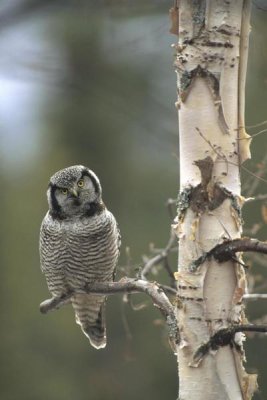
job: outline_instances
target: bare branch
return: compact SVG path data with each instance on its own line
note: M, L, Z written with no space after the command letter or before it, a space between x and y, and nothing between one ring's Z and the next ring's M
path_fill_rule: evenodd
M158 264L167 259L169 253L172 249L174 244L176 241L176 235L172 229L171 228L170 236L169 240L166 246L160 253L153 257L148 260L145 264L141 272L141 279L145 280L147 276L153 267L154 266ZM174 280L174 276L172 272L169 268L169 264L164 265L172 280Z
M192 272L196 270L201 264L212 257L214 257L219 263L227 261L233 258L236 253L243 252L255 252L260 253L267 254L267 242L262 242L258 240L245 237L240 239L228 240L216 246L193 262L190 268Z
M267 254L267 243L259 241L259 240L246 237L240 239L236 239L228 242L225 242L213 249L212 254L219 262L223 262L232 258L233 254L241 252L255 252L260 253Z
M199 365L199 364L203 359L209 352L210 350L215 351L221 347L229 345L234 346L238 346L234 341L234 337L236 333L241 332L252 332L267 333L267 325L258 325L249 324L245 325L233 325L226 328L223 328L219 330L211 337L209 341L201 345L195 353L193 357L193 360L190 365L195 367Z
M255 293L251 294L246 294L242 297L247 300L252 300L267 299L267 295L266 293L262 294Z
M158 285L166 294L171 295L177 295L177 289L173 287L171 287L167 285L162 284L158 284Z
M169 332L170 343L173 350L176 352L176 347L180 340L177 325L176 317L173 306L161 287L155 282L150 282L146 280L136 279L124 277L120 281L114 282L106 282L104 283L100 282L90 285L86 285L78 291L71 291L59 297L55 297L45 301L40 304L40 311L44 314L48 312L59 308L69 302L72 296L76 293L82 293L102 295L109 295L119 293L145 293L151 298L154 304L162 313L166 319Z
M247 198L248 197L252 197L259 185L261 180L264 181L266 181L262 178L262 174L263 176L265 172L265 168L267 163L267 153L262 160L261 163L262 166L263 164L263 168L258 169L256 176L260 179L253 179L250 183L249 187L246 193ZM246 168L243 169L246 170Z
M244 204L244 205L253 201L263 201L267 199L267 194L259 194L259 195L252 197L251 197L247 199L246 200Z
M177 205L177 199L173 199L169 198L166 202L166 206L168 210L171 220L173 220L175 218L174 207L175 206Z
M246 128L249 129L256 128L267 124L267 120L263 121L259 123L252 125L246 125Z
M249 324L245 325L237 325L233 327L233 329L234 333L241 332L252 332L267 333L267 325L260 325Z

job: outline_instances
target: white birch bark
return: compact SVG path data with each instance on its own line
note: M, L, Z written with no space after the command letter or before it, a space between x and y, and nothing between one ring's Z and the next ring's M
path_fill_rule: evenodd
M242 400L251 398L256 386L256 376L246 374L242 364L244 357L242 353L242 334L235 334L235 344L215 347L213 351L196 353L200 346L208 342L212 336L221 329L233 324L239 324L245 321L242 305L242 298L246 288L246 278L242 265L233 260L218 264L214 259L205 260L198 268L194 268L194 261L222 241L241 237L241 210L243 199L240 193L239 165L249 156L249 137L244 130L244 90L247 59L250 7L250 0L179 0L179 42L175 45L176 53L175 63L178 79L178 103L180 146L180 191L178 203L178 215L174 227L179 239L179 263L177 276L179 297L177 309L178 323L182 339L177 352L179 368L179 400Z

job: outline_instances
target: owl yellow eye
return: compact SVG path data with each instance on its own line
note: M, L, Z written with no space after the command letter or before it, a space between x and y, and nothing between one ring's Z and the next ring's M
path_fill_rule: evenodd
M82 188L84 186L84 182L81 178L77 183L78 187Z
M67 195L68 193L68 189L64 188L62 188L61 191L62 194Z

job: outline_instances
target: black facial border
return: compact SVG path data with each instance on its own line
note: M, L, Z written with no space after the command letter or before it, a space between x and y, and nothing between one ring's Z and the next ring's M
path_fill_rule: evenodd
M96 194L100 195L101 193L100 185L99 184L95 177L95 176L92 175L88 169L84 169L82 172L81 177L82 179L85 176L89 177L91 180L93 184L94 188Z

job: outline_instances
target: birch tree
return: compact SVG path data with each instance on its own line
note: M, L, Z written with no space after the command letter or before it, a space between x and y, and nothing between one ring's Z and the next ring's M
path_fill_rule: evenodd
M222 399L250 399L256 387L256 376L247 374L244 369L243 333L232 330L228 327L246 324L246 319L242 302L246 289L246 279L241 254L236 254L231 247L233 243L241 243L242 225L241 209L246 199L241 196L240 175L240 167L245 160L250 157L250 138L244 127L245 84L249 36L250 0L221 1L193 1L181 0L172 11L173 26L171 31L178 34L178 43L174 46L176 51L175 66L177 73L179 129L180 139L180 191L178 203L178 214L174 227L179 239L179 257L177 278L178 284L178 295L177 316L181 339L178 349L179 381L180 379L179 399ZM220 257L215 254L222 243L229 250Z

